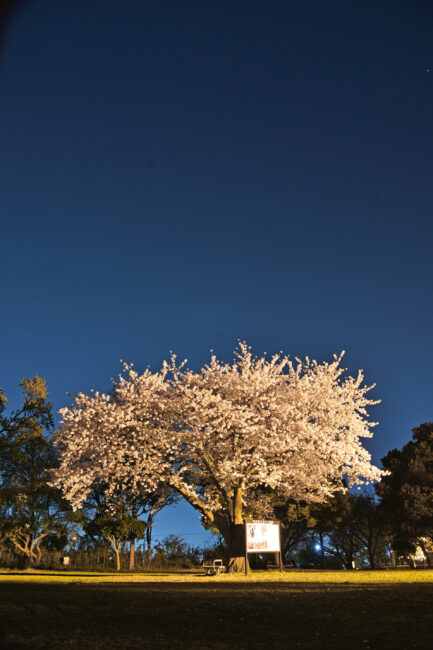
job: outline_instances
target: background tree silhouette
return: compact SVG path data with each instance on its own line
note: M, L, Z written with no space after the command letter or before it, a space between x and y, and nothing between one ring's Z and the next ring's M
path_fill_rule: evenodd
M433 538L433 423L424 423L413 429L413 439L403 446L401 450L391 450L382 460L383 466L389 473L383 476L377 488L379 494L382 500L383 507L389 515L393 534L393 548L402 554L413 553L417 546L421 546L431 566L431 554L426 553L426 538Z

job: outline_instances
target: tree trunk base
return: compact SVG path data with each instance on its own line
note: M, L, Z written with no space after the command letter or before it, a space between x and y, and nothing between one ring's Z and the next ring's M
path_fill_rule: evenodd
M245 556L236 556L230 558L227 567L227 573L238 573L242 572L245 573ZM249 563L247 559L247 568L249 571Z

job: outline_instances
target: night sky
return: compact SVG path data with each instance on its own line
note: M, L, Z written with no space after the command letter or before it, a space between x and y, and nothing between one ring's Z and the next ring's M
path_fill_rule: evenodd
M1 385L15 405L21 376L45 376L56 411L70 401L65 393L107 389L122 359L157 369L171 349L197 369L208 360L210 348L228 362L239 338L247 340L257 354L279 352L325 360L346 349L345 365L352 374L362 367L381 404L370 411L380 423L368 446L377 464L389 449L406 443L414 426L433 419L432 277L433 193L433 6L421 0L239 1L37 0L21 5L10 20L0 66L1 347ZM183 507L161 517L155 533L179 533L195 544L204 539L196 514Z

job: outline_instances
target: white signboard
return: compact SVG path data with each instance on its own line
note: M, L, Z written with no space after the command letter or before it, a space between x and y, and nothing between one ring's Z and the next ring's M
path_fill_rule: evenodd
M274 522L264 521L256 521L246 522L246 535L247 553L253 553L280 552L280 539L279 524Z

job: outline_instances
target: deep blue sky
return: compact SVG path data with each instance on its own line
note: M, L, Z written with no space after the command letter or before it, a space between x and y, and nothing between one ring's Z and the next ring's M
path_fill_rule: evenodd
M192 1L36 0L23 6L10 23L0 71L0 183L2 311L1 318L2 370L0 383L14 402L20 377L37 373L45 377L56 409L69 402L65 393L107 388L122 359L157 368L171 348L197 368L208 359L210 348L229 361L238 338L246 339L258 354L280 351L324 360L345 348L345 364L353 374L361 366L382 402L371 414L380 424L368 445L376 462L391 448L405 444L413 427L432 418L433 153L433 7L422 0L326 1ZM156 532L188 533L191 543L202 539L196 520L181 508L162 517Z

